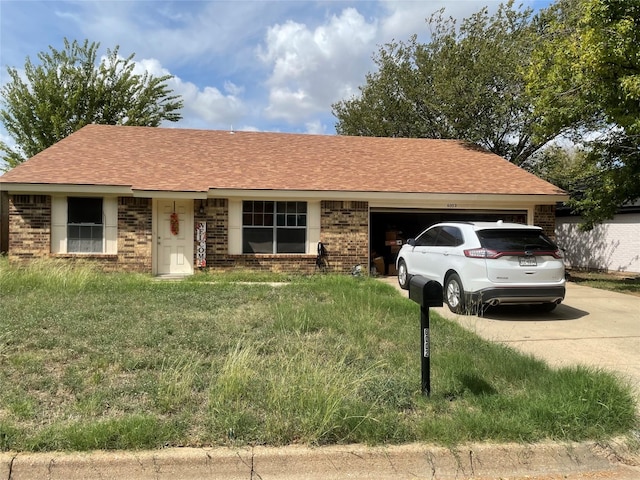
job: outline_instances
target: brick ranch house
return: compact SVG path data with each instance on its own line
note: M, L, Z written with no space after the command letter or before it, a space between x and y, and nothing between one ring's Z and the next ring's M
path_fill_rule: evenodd
M464 142L451 140L358 137L88 125L0 177L0 191L4 199L9 261L48 257L73 259L86 258L99 262L105 270L139 271L157 275L188 275L202 267L221 269L239 268L314 273L318 241L327 246L331 271L348 272L356 264L368 265L372 252L386 259L386 272L392 274L394 255L403 239L414 236L431 224L443 220L502 220L541 225L549 235L554 236L555 204L567 198L564 192L496 155Z

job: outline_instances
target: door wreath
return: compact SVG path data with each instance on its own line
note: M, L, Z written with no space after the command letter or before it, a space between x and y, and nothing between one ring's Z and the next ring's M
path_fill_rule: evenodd
M178 235L179 231L179 218L177 213L173 212L170 217L170 229L172 234L174 235Z

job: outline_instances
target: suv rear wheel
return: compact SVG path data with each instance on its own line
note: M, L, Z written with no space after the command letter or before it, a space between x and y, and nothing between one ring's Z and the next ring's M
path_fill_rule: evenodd
M465 294L463 286L458 274L452 273L446 278L444 290L444 299L452 313L460 314L464 312L465 306Z

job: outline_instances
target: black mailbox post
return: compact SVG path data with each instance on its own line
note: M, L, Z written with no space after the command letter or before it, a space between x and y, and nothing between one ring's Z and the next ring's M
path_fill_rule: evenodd
M442 286L439 282L427 279L421 276L415 276L410 279L409 290L409 298L420 305L421 313L421 355L422 359L421 364L421 373L422 377L421 386L423 394L430 395L430 334L429 307L441 307L443 304L443 293Z

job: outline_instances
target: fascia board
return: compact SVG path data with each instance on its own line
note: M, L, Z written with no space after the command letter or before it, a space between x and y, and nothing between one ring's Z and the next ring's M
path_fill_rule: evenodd
M76 194L107 195L132 195L132 191L131 187L123 186L97 185L61 184L40 184L18 183L0 182L0 191L6 191L10 194Z
M476 207L480 204L489 205L503 204L519 206L548 204L553 206L558 202L569 200L567 195L543 195L539 194L507 195L503 194L417 193L337 191L271 190L209 189L208 198L237 198L248 199L253 198L276 199L280 198L290 199L343 200L366 201L373 207L383 206L387 207L395 205L406 207L412 205L422 208L426 205L433 204L439 207L443 204L465 204L464 208Z
M203 200L208 199L207 192L199 191L174 191L152 190L143 190L133 189L132 191L134 197L144 198L167 199L186 199L184 200L193 199L198 199Z

